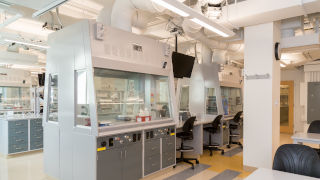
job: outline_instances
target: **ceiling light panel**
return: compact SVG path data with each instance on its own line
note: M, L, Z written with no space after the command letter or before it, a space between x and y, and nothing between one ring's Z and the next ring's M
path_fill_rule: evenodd
M186 6L182 3L176 0L151 0L155 3L161 6L166 8L171 11L183 17L187 17L191 15L183 10L181 9L184 9L188 6ZM186 7L183 7L184 6Z
M222 26L206 17L202 14L189 7L182 3L176 0L152 0L153 2L166 8L175 13L180 15L181 16L189 19L195 23L196 23L209 30L221 36L225 37L229 37L234 36L234 32Z

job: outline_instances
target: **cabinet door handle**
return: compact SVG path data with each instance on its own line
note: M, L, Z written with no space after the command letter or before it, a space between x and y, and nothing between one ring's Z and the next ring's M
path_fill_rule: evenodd
M121 153L121 158L119 159L122 159L122 150Z
M125 150L125 160L127 155L127 150Z
M17 142L24 142L24 140L22 139L18 140L15 141Z
M152 150L152 151L156 149L156 147L154 147L150 149Z
M23 148L15 148L15 150L21 150Z
M168 145L172 145L174 143L168 143Z
M16 132L16 134L23 134L25 132L23 131L18 131L20 132Z
M19 123L14 124L17 126L21 126L23 124Z
M156 164L157 163L153 163L152 166L155 166Z

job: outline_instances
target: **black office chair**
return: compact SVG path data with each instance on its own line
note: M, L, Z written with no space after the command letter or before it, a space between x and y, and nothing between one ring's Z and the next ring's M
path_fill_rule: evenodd
M220 129L222 125L221 120L223 116L222 115L218 115L213 121L212 123L212 127L206 127L203 129L209 133L209 143L208 145L204 145L204 149L208 149L210 152L210 156L212 156L212 152L215 151L221 151L222 156L224 154L224 150L219 148L220 145L216 143L212 143L211 136L216 133L221 131L220 130Z
M238 129L242 122L242 120L241 116L243 112L244 111L239 111L230 122L231 122L233 123L229 123L229 145L228 143L227 148L230 148L231 146L231 144L236 144L240 146L242 149L243 147L240 141L236 142L237 141L233 141L233 137L240 137L240 133L234 133L234 131Z
M184 143L184 141L189 140L193 140L193 134L192 129L193 131L194 122L196 119L196 117L190 117L184 124L182 130L184 131L177 133L176 137L181 139L181 145L179 149L177 149L181 154L180 158L178 158L176 159L176 163L183 162L185 162L192 165L192 169L194 169L194 163L190 162L192 161L196 161L196 164L200 164L199 163L198 159L194 158L185 158L184 155L185 152L189 152L194 151L194 148L189 146L185 146Z
M320 120L315 120L312 122L311 123L308 129L308 133L315 133L320 134ZM315 149L318 153L320 156L320 149Z
M286 144L279 147L275 155L273 165L273 169L276 170L291 173L308 176L319 178L320 178L320 160L318 155L315 150L307 146L298 144Z

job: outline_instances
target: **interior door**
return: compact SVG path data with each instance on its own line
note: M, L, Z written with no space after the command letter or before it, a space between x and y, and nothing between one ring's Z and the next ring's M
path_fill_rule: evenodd
M280 132L283 133L293 133L293 126L294 106L294 82L292 81L282 81L280 87Z

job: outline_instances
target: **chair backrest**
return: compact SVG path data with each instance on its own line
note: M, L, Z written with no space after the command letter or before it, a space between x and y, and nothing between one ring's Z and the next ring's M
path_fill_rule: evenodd
M242 116L243 111L239 111L234 117L233 120L234 122L239 123L241 119L241 114Z
M214 120L212 123L212 126L215 131L217 131L219 128L220 123L221 125L221 120L223 116L222 115L218 115Z
M315 150L307 146L298 144L286 144L279 147L275 155L273 165L273 169L276 170L291 173L314 177L320 178L320 161L319 156Z
M194 116L192 117L191 117L187 120L186 121L183 126L182 130L184 131L182 132L191 132L194 126L194 122L196 119L196 117Z
M319 133L320 135L320 120L315 120L312 122L311 123L308 129L308 133Z

